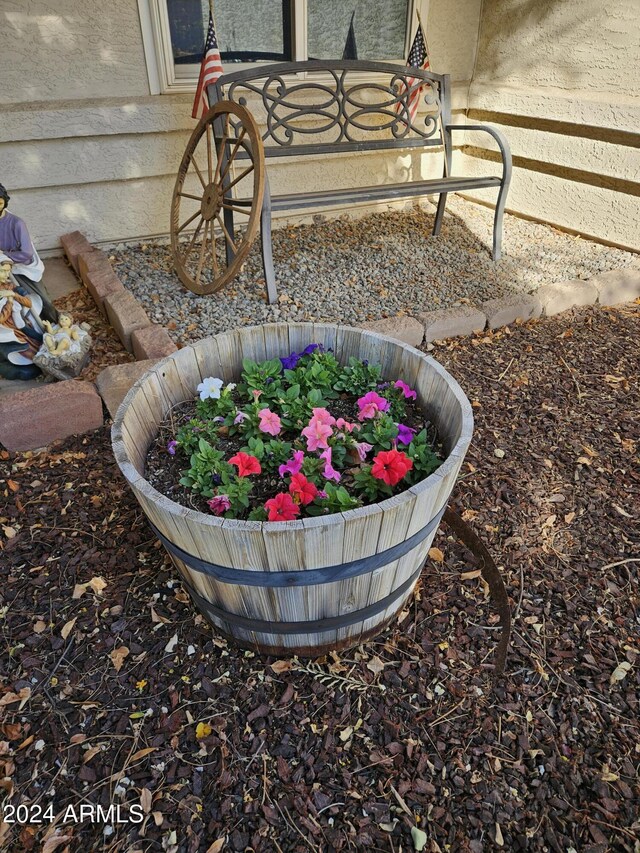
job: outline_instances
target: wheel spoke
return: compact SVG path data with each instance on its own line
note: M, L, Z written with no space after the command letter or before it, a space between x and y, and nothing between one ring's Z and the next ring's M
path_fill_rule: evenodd
M222 218L219 213L216 213L216 217L221 226L227 240L233 248L234 253L237 253L237 249L233 239L229 233L226 227Z
M214 226L214 222L212 219L211 224L211 239L212 251L213 273L216 278L219 274L219 268L217 256L217 250L215 234Z
M184 255L183 262L185 265L192 251L203 223L205 220L201 216L201 219L195 230L189 245Z
M202 201L202 197L187 193L181 192L177 194L182 197L192 199L200 202Z
M217 162L212 182L215 184L218 180L223 157L224 147L229 140L229 115L227 115L225 128L221 142L217 150Z
M225 192L225 197L228 190L229 190L245 177L252 172L255 168L253 164L252 165L232 181L229 185L224 188Z
M193 156L191 161L198 176L203 188L206 188L207 185L197 164L195 160L195 156Z
M200 211L198 211L195 213L178 228L176 233L179 233L198 216L200 215Z
M208 175L209 183L212 183L213 179L212 151L212 133L211 128L208 123L206 126L207 158L208 166Z
M205 221L205 225L203 233L203 237L198 264L196 272L195 281L199 285L204 260L206 241L207 233L209 222Z
M243 139L246 134L246 128L243 127L241 133L236 142L225 167L223 171L220 176L220 178L222 181L228 172L231 165L235 157L239 147Z
M249 206L248 208L238 207L234 205L223 202L222 206L223 208L241 213L247 216L251 216L251 209Z

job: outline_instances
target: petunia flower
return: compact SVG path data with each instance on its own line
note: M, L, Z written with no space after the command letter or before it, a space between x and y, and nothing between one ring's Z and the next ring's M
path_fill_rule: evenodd
M242 452L238 452L237 454L229 459L229 463L238 466L238 476L242 477L261 473L261 466L259 461L255 456Z
M300 513L300 509L289 493L278 493L272 498L266 501L264 506L268 513L268 521L290 521L295 519Z
M320 454L320 458L325 460L325 465L323 475L327 480L334 480L339 483L342 475L332 467L332 449L329 447Z
M260 396L262 395L263 391L258 389L253 389L252 392L254 399L257 402Z
M257 413L260 419L259 427L260 431L267 433L273 436L277 436L281 430L281 421L279 416L268 408L264 408Z
M365 461L366 455L369 451L373 449L373 445L366 442L355 442L355 448L361 461Z
M309 355L313 353L316 349L323 350L322 345L317 343L312 343L305 348L300 355Z
M234 425L242 424L244 421L248 416L242 411L238 411L238 412L234 419Z
M360 410L358 416L359 421L367 419L375 418L379 413L388 411L390 404L387 400L379 395L374 391L370 391L362 397L357 400L357 404Z
M324 449L328 447L327 439L332 435L332 428L327 424L322 423L318 418L312 417L309 422L308 426L301 431L307 442L307 449L310 451L315 451L319 449Z
M201 400L212 399L220 399L221 390L224 384L222 379L209 377L204 379L197 387L197 391L199 392Z
M288 369L291 370L295 369L301 356L294 352L293 352L287 357L281 357L280 360L284 370Z
M323 424L330 426L336 425L336 419L330 414L326 408L318 408L312 408L312 416L317 419Z
M290 482L289 491L295 502L302 505L306 505L312 502L318 496L318 490L314 483L310 481L301 473L297 473L292 476Z
M175 440L170 440L167 444L166 448L169 455L174 456L176 455L177 441Z
M371 475L376 478L384 481L387 485L394 486L404 477L413 466L413 460L408 457L404 452L396 450L380 451L374 459L371 471Z
M229 509L231 505L229 497L225 494L215 496L206 502L214 514L220 516Z
M304 458L304 452L302 450L293 452L293 458L289 460L284 464L280 465L278 470L280 477L284 477L287 474L293 475L298 473L301 469Z
M404 424L397 424L398 432L397 441L404 445L409 445L412 441L415 430L409 427Z
M343 418L337 418L336 425L337 429L345 432L352 433L354 429L359 429L359 425L354 423L350 423Z
M417 400L417 395L416 391L410 388L406 383L401 380L397 380L394 384L394 387L401 389L405 398L410 399Z

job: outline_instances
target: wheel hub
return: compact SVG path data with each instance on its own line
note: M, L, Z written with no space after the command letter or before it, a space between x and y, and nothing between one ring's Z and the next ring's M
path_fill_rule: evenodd
M205 188L201 204L201 213L203 218L208 221L214 218L220 211L222 207L222 202L223 196L219 187L212 183Z

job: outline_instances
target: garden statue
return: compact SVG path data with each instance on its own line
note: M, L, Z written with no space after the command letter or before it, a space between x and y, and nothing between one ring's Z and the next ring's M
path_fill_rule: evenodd
M73 378L79 374L86 364L88 360L89 351L92 341L88 333L89 327L85 322L79 326L73 323L72 319L68 314L60 313L58 323L53 325L45 319L42 324L44 328L43 344L34 357L34 361L42 370L46 374L61 380Z
M42 301L37 293L28 294L26 289L16 283L12 275L13 262L4 255L0 254L0 377L8 379L32 379L41 374L39 369L32 361L43 340L42 322L40 316Z
M33 245L26 225L22 219L8 211L8 205L10 197L4 186L0 183L0 255L11 261L13 265L11 272L13 277L19 286L25 291L28 296L33 294L40 298L42 305L42 317L52 322L58 322L58 313L53 305L50 297L41 282L44 270L44 265Z

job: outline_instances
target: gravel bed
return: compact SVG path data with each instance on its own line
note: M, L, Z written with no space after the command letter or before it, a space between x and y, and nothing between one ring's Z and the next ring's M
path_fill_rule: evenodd
M602 272L638 263L637 255L564 234L552 228L505 215L504 258L496 265L490 258L493 211L457 197L450 199L440 238L430 238L435 208L379 213L356 219L347 216L310 225L291 226L273 231L274 257L279 297L279 305L269 306L266 302L258 239L253 247L242 273L219 294L201 297L186 291L172 270L170 254L166 241L127 246L120 243L112 253L117 274L144 306L153 321L167 327L176 341L184 343L238 326L275 321L337 321L353 325L402 313L412 314L448 307L464 298L474 304L514 292L532 292L544 284L575 278L587 279Z

